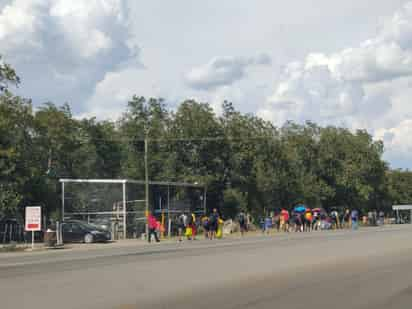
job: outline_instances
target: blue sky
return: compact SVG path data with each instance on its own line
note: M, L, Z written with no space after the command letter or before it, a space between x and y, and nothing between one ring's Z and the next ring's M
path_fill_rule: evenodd
M191 98L209 102L218 114L222 100L231 100L240 111L254 113L280 126L287 120L301 122L311 120L323 125L342 125L352 129L367 129L377 139L384 139L386 147L385 157L393 167L412 168L412 106L410 102L412 79L412 2L404 0L369 0L321 0L307 1L295 0L283 1L247 0L203 1L181 0L172 1L156 0L0 0L0 52L17 70L23 81L17 92L33 99L35 105L50 101L60 104L69 102L77 116L95 116L101 119L117 117L123 110L127 101L133 94L164 97L173 109L182 99Z

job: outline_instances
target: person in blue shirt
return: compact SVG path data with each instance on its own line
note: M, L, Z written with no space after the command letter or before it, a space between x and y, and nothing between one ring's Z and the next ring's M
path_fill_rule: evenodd
M265 232L265 218L266 217L262 216L260 217L259 218L259 225L263 235Z
M264 224L264 229L267 234L269 234L270 233L270 229L272 225L272 220L270 216L266 216Z
M354 209L353 209L351 213L352 230L356 230L358 229L359 219L359 214L358 210Z

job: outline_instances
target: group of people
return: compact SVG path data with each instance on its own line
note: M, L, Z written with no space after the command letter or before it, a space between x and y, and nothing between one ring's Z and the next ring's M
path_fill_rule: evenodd
M209 216L205 215L200 218L196 217L195 213L190 213L182 212L176 219L175 224L177 227L178 241L181 242L185 239L191 240L195 240L200 226L203 230L205 238L210 239L221 238L223 234L223 221L216 208L215 207ZM151 239L154 238L156 242L160 242L159 233L162 229L162 227L160 223L153 214L149 213L147 219L148 234L147 239L149 243L153 240Z
M359 227L360 215L358 209L346 209L341 213L335 209L329 212L325 211L324 209L318 208L311 209L306 207L301 206L291 211L283 208L278 214L271 216L260 218L260 226L263 233L267 232L271 226L279 231L288 232L294 231L297 232L309 232L315 230L342 229L349 228L355 230ZM379 218L383 221L380 217L385 215L381 211L379 214Z
M180 243L185 237L189 240L195 240L196 238L197 232L200 227L203 231L205 239L210 239L221 238L223 233L222 229L223 225L223 221L219 213L215 207L209 216L205 215L200 218L196 218L195 213L188 214L184 213L180 214L177 220L178 228L178 239Z
M196 217L194 213L188 213L190 214L182 213L178 218L178 234L179 242L183 241L183 237L187 237L188 240L195 240L196 238L197 230L197 226Z
M277 213L259 219L259 224L263 233L269 233L270 229L274 229L280 232L309 232L315 230L340 229L351 228L355 230L359 227L360 215L358 209L346 209L340 213L336 208L329 212L321 208L315 208L311 209L305 206L301 205L290 211L284 208ZM210 240L223 237L223 227L224 221L215 207L208 217L206 214L201 217L197 218L195 214L182 212L177 218L176 222L178 229L178 241L182 242L185 238L189 240L195 240L200 227L203 231L205 238ZM240 232L242 236L248 231L251 223L251 216L241 210L237 217L237 221L239 225ZM153 215L148 215L148 229L149 227L148 242L154 235L156 242L160 242L158 234L160 224ZM383 222L384 216L383 212L376 213L370 212L368 215L368 222Z

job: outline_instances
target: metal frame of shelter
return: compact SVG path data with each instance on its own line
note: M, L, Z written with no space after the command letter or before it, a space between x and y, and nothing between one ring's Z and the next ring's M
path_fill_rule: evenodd
M400 220L399 211L410 211L410 224L412 224L412 205L393 205L392 208L395 212L396 211L397 218L397 222L401 221Z
M168 215L171 213L170 208L170 187L187 187L203 189L203 212L206 213L206 203L207 187L204 185L179 182L146 181L123 179L60 179L59 181L61 184L61 199L62 219L64 222L65 212L65 183L89 183L112 184L122 184L122 194L123 198L122 201L123 207L122 211L123 219L123 226L126 227L127 217L127 212L126 187L127 184L133 184L166 186L168 191L167 198L167 211ZM86 212L85 214L111 214L115 212ZM144 200L137 200L148 204L148 196L146 196ZM123 234L123 238L126 239L127 235L126 228L124 228Z

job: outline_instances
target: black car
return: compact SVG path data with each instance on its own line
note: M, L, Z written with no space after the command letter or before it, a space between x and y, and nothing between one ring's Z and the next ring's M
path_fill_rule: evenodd
M112 226L112 220L109 218L99 218L91 221L90 224L97 227L98 229L98 230L111 232Z
M95 226L82 221L72 220L68 221L65 221L62 225L63 242L82 242L86 243L101 242L105 242L111 240L111 236L110 232L102 230Z

